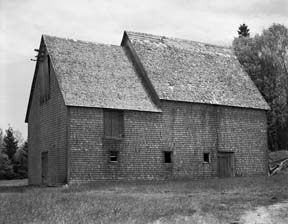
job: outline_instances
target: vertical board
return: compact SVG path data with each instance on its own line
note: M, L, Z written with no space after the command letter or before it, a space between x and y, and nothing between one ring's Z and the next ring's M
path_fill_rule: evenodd
M107 136L111 136L111 114L109 110L103 110L104 114L104 135Z
M121 138L124 132L124 121L123 112L118 110L104 110L104 133L106 137L114 137Z
M112 129L114 132L112 133L112 137L113 136L121 138L123 134L124 130L123 125L124 122L123 113L122 111L113 111Z
M47 184L48 168L48 154L47 152L43 152L42 155L42 184L45 185Z
M119 137L119 115L118 113L120 112L114 111L109 112L111 113L111 130L112 128L111 136L115 137Z
M218 177L223 178L227 177L231 177L233 174L233 163L232 159L233 157L233 153L223 152L218 152L217 159L217 169Z

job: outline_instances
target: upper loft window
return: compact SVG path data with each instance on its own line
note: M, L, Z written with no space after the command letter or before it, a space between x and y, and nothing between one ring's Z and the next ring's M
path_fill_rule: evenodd
M45 54L41 60L39 64L39 68L40 86L40 102L41 104L49 100L50 98L51 72L51 66L50 59L49 55L47 55Z
M123 111L119 110L112 110L104 109L104 135L105 137L118 138L123 138L124 136L124 118Z

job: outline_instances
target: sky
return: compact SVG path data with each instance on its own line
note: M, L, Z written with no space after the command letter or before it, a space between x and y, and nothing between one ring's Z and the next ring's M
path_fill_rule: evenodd
M35 66L35 62L29 60L37 54L33 50L39 47L41 35L44 34L109 44L120 44L124 30L135 31L185 39L227 46L231 45L233 38L237 36L237 30L240 24L247 23L252 36L275 23L279 23L288 27L288 0L173 0L78 0L51 0L47 1L35 0L0 0L0 128L7 129L9 124L15 129L21 131L25 140L27 136L27 126L24 122Z

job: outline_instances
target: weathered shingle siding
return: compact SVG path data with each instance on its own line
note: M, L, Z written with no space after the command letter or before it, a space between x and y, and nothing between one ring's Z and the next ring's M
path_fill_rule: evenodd
M218 124L217 123L217 118L216 107L210 105L182 103L176 102L163 101L162 103L164 130L164 135L163 139L164 145L164 149L173 150L174 153L173 170L172 176L177 177L199 177L216 176L216 163L213 159L211 164L207 164L203 163L203 152L207 152L216 151L217 145L217 141L216 132Z
M68 137L69 145L69 149L70 159L69 163L70 171L69 169L70 176L69 178L71 182L83 179L83 180L87 180L95 178L99 178L104 175L103 170L107 160L102 150L103 122L101 109L93 108L69 107L69 124L70 124Z
M234 152L234 160L235 168L234 173L236 176L247 175L266 174L267 170L267 142L266 111L232 107L224 107L205 104L193 104L165 101L162 105L163 115L167 140L163 141L168 145L174 146L174 176L195 176L199 177L208 176L217 176L217 151L229 151ZM209 152L211 156L211 164L203 163L203 152Z
M123 178L130 179L148 179L163 178L162 175L164 175L162 171L163 166L163 162L161 137L161 133L162 127L161 118L162 114L156 113L150 113L131 111L125 111L124 116L125 137L122 151L120 151L120 158L121 174Z
M89 108L69 107L70 113L70 126L69 130L70 152L70 182L89 181L104 179L136 179L134 178L148 179L160 173L161 169L161 161L159 150L160 139L159 132L155 124L159 123L160 115L155 113L126 111L124 112L125 138L121 140L104 139L103 116L103 109ZM109 163L109 149L111 146L120 150L119 163Z
M64 103L54 71L52 68L51 77L51 98L45 103L41 106L41 133L43 141L40 142L40 146L43 151L48 150L48 181L51 184L57 184L66 183L67 179L67 135L67 124L66 126L67 118L67 108Z
M82 182L105 179L148 179L213 177L217 176L217 151L234 151L235 175L253 175L266 173L266 154L267 150L266 123L266 111L238 108L217 106L202 104L184 103L168 101L162 101L162 113L155 113L132 111L124 111L125 135L123 141L103 139L104 132L103 127L103 109L70 107L70 137L71 182ZM109 163L109 147L119 148L120 154L118 163ZM173 151L173 165L163 163L163 154L164 150ZM211 164L203 163L203 152L209 152L211 156Z
M32 103L30 109L28 123L29 155L29 184L41 184L42 180L41 177L42 173L41 160L41 152L48 152L48 175L47 180L49 185L61 184L66 183L67 173L67 148L66 144L67 140L66 134L67 124L66 126L67 116L67 110L63 100L53 68L51 66L51 74L50 99L40 105L40 76L38 72L34 89Z
M39 78L35 77L35 86L31 100L31 104L30 109L28 120L28 140L29 144L28 151L29 156L28 157L28 175L29 183L30 185L34 185L41 184L41 151L39 147L40 139L41 135L40 134L40 95L39 82Z
M261 110L239 109L240 108L227 107L227 108L220 110L221 118L219 133L219 151L233 151L235 154L235 175L239 176L263 174L268 172L268 155L267 128L266 111Z

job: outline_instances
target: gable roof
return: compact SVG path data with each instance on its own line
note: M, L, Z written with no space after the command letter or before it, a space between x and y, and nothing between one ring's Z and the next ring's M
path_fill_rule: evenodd
M135 110L157 112L161 111L151 100L145 89L142 85L140 79L134 69L133 65L129 60L121 46L107 45L61 38L45 35L43 35L44 42L51 60L66 105L71 106L110 108L130 110Z
M251 108L269 110L268 105L248 75L243 69L234 55L231 49L223 47L174 38L170 38L148 34L124 31L124 37L127 35L136 53L140 59L147 74L160 99L167 100L190 102L202 103Z

